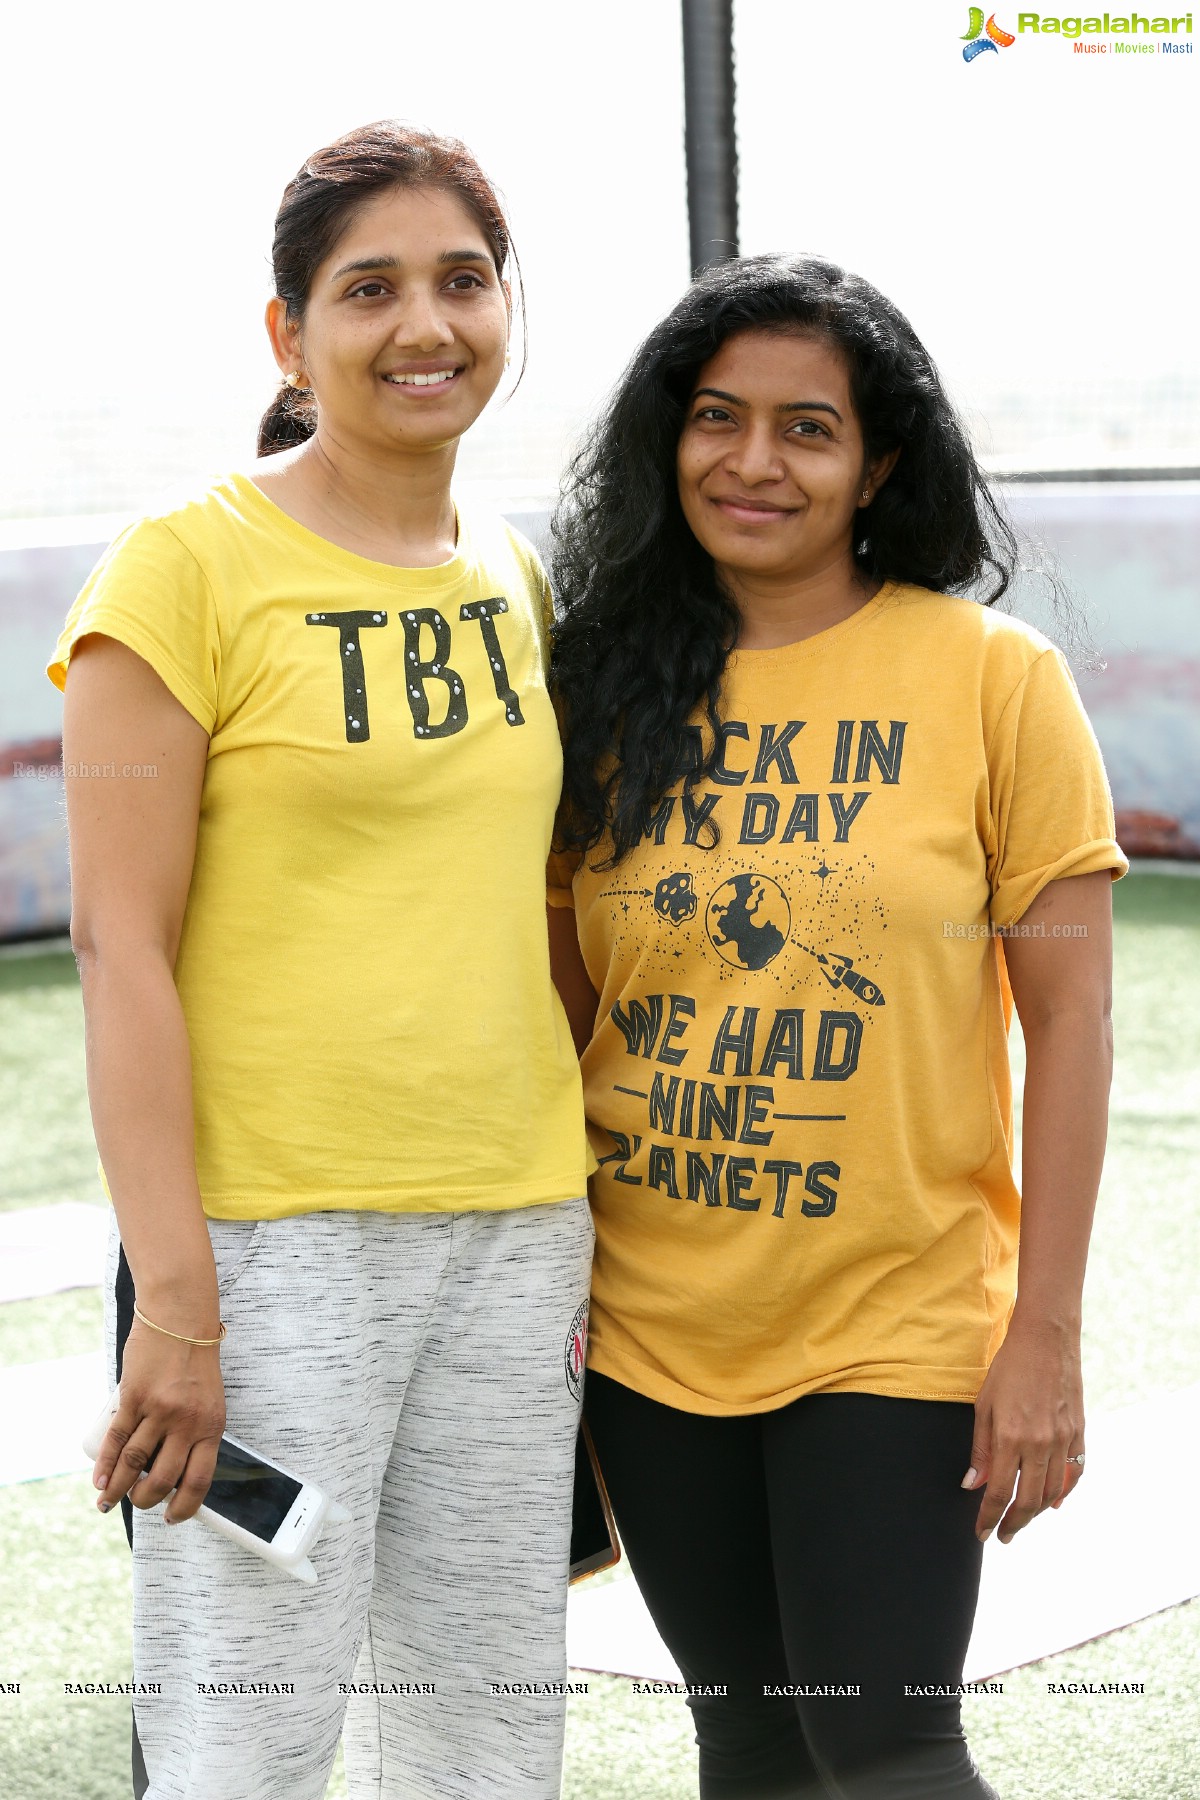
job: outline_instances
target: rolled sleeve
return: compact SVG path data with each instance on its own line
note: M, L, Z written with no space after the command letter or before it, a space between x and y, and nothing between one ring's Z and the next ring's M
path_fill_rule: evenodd
M1016 922L1049 881L1108 869L1118 879L1129 866L1116 840L1112 802L1100 749L1065 658L1050 647L1031 666L1004 708L988 751L991 839L988 867L991 920L999 927Z

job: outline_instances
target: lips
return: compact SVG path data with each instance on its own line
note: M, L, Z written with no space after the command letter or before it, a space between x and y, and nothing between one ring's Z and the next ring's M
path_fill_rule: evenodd
M414 369L385 372L382 379L390 385L417 391L449 387L462 371L460 365L454 366L420 370Z
M788 516L794 509L776 505L742 496L719 496L711 496L710 502L728 517L739 522L754 524L766 524Z

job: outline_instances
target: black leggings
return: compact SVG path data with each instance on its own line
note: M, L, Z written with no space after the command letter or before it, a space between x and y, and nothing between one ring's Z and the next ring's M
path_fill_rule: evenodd
M844 1393L813 1395L757 1416L714 1417L677 1411L589 1371L584 1405L631 1566L656 1625L689 1685L728 1687L727 1696L689 1695L699 1748L700 1800L998 1800L973 1764L962 1734L958 1695L906 1695L905 1687L953 1687L960 1682L977 1598L981 1551L973 1529L981 1495L961 1490L972 1440L973 1408L967 1404ZM860 1696L764 1694L788 1687L859 1687Z

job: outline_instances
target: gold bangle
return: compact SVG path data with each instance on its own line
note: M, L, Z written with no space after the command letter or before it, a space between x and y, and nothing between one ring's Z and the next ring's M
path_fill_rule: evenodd
M133 1309L134 1317L151 1329L178 1341L201 1347L211 1347L220 1344L226 1336L227 1330L225 1322L220 1323L219 1335L214 1338L198 1338L175 1333L154 1323L143 1314L135 1302Z

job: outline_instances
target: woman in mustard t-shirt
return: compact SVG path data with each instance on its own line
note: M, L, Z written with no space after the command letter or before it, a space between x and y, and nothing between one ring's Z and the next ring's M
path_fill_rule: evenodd
M558 523L553 685L567 744L554 965L580 1045L593 1147L596 1244L586 1410L634 1573L691 1692L704 1800L887 1800L993 1796L962 1741L959 1696L985 1538L1003 1541L1070 1492L1084 1465L1079 1296L1103 1150L1109 1073L1110 885L1123 868L1099 751L1062 655L1034 630L991 609L1011 577L1014 550L927 354L900 313L864 280L817 260L756 257L708 271L642 345L575 466ZM1027 1041L1022 1188L1014 1180L1007 1038L1011 983Z
M87 1015L89 1088L104 1177L119 1227L110 1265L108 1335L121 1401L94 1468L101 1510L132 1500L135 1711L151 1800L320 1800L343 1727L350 1795L555 1800L564 1727L564 1628L571 1492L592 1239L578 1065L549 975L543 892L562 761L543 669L548 588L534 552L516 532L450 496L457 446L502 379L511 328L508 226L493 187L461 143L386 122L354 132L311 157L287 188L276 224L268 331L285 384L262 426L261 461L130 527L108 551L70 613L50 671L67 692L64 729L76 947ZM307 1587L197 1522L225 1422L233 1435L317 1485L348 1510L311 1552L318 1583ZM88 780L72 769L123 768L127 778Z

